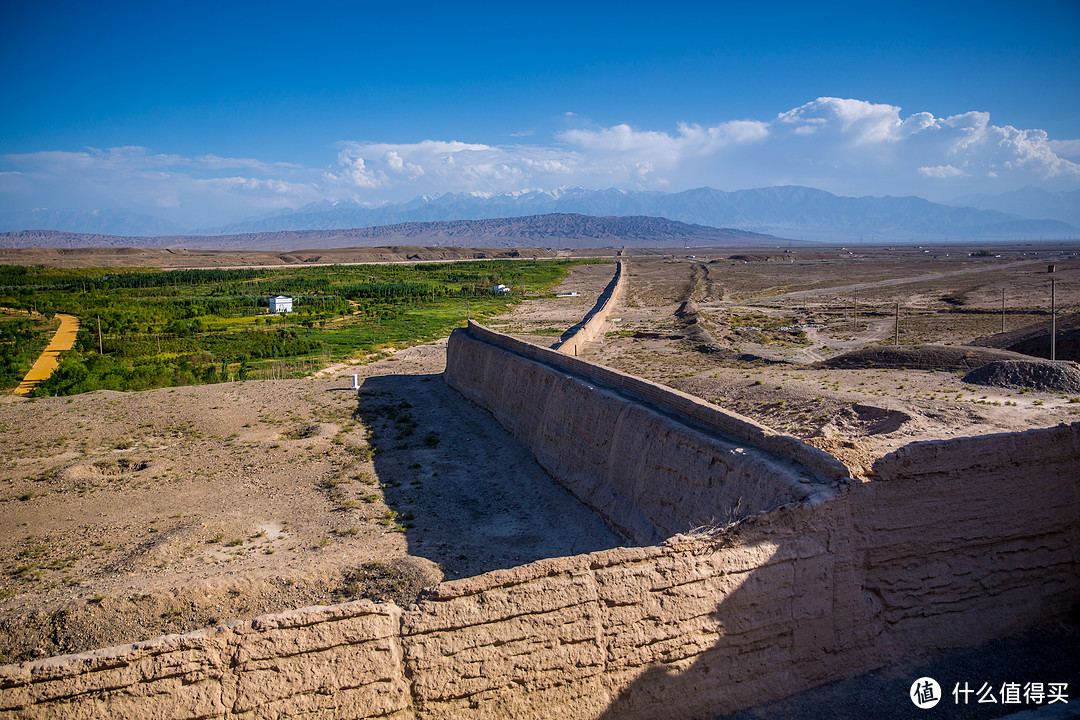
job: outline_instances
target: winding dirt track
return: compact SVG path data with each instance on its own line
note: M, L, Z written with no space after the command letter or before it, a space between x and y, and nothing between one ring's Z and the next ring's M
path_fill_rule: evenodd
M26 396L42 382L48 378L58 366L60 353L71 349L75 342L79 325L77 317L58 313L61 323L49 344L39 357L17 388L13 391L13 395Z

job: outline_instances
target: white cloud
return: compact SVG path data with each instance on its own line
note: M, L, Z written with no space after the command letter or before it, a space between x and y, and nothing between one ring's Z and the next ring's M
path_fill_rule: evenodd
M951 165L943 165L932 167L922 167L918 168L918 173L924 177L941 179L946 178L967 176L964 171Z
M260 172L272 172L283 168L302 169L303 165L282 162L268 163L253 159L224 158L213 154L209 154L195 157L190 161L183 161L191 166L209 169L234 168L243 168Z
M744 119L709 124L681 123L669 130L637 128L625 123L599 128L567 112L567 120L579 126L560 132L546 143L527 133L514 134L530 141L496 144L429 139L411 143L341 141L329 166L320 169L258 159L158 154L142 147L87 148L77 152L52 151L0 156L0 210L36 207L113 208L155 213L191 226L211 224L323 199L348 199L371 205L442 192L496 193L570 186L679 190L706 185L728 190L783 184L807 185L846 195L917 195L942 200L969 193L1006 191L1032 185L1058 190L1080 188L1080 140L1051 140L1043 130L994 125L988 113L973 111L940 118L925 110L904 115L899 106L824 96L766 120Z
M781 127L790 126L794 134L803 136L825 133L851 144L872 143L895 140L901 124L899 117L900 107L875 104L866 101L825 97L821 98L789 111L781 113L777 118L776 124Z
M1047 143L1050 149L1059 157L1074 160L1080 160L1080 139L1075 139L1071 140L1048 140Z
M290 207L320 199L322 195L311 181L319 173L295 165L206 155L195 157L151 153L144 147L128 146L107 149L87 148L78 152L50 151L0 156L0 164L17 169L10 176L0 179L0 195L3 199L3 209L24 209L32 207L91 209L104 208L151 214L185 225L195 226ZM239 170L246 173L221 175L222 170Z
M558 184L563 185L581 161L573 154L560 149L529 145L491 145L472 143L426 140L418 143L400 144L342 142L338 155L339 170L329 170L325 176L327 183L340 191L373 189L392 199L407 199L419 194L443 192L500 192L519 189L531 180L545 181L557 177L563 178Z

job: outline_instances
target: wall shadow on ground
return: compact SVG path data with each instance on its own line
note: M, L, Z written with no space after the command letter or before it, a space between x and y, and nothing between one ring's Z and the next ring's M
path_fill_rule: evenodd
M440 375L386 375L366 378L361 384L355 416L374 433L370 443L379 450L372 459L387 504L398 516L391 522L403 527L409 553L439 563L448 579L470 576L497 569L514 567L543 558L570 556L628 544L602 520L549 477L522 442L508 434L491 415L447 386Z

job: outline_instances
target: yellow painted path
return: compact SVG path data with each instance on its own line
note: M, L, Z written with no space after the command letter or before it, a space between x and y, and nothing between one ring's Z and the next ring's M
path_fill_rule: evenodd
M64 314L58 314L61 324L47 347L39 357L13 394L26 396L42 382L48 378L58 366L60 353L71 349L74 345L79 327L78 317Z

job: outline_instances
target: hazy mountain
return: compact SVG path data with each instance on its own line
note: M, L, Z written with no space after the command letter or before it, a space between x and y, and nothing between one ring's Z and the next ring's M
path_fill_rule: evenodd
M0 211L0 228L24 230L55 230L80 233L105 233L119 235L158 235L181 232L183 228L155 217L116 210L95 210L91 211L67 209L60 210L41 208L23 211Z
M1080 190L1069 192L1050 192L1034 187L1027 187L1022 189L997 195L969 195L957 199L954 204L967 206L988 210L995 210L1027 218L1039 218L1056 220L1080 226Z
M230 235L305 230L336 230L424 222L491 219L552 214L576 214L600 217L648 216L717 228L732 228L796 239L859 241L906 239L930 241L961 237L1013 238L1020 239L1080 236L1080 192L1050 193L1033 188L993 197L972 195L962 206L937 204L917 197L844 197L806 187L782 186L727 192L704 187L676 193L577 188L497 194L452 193L417 197L407 202L371 207L352 202L323 201L225 226L197 229L198 235ZM111 211L37 211L0 213L0 229L48 229L108 235L164 237L186 231L150 217Z
M676 193L575 188L494 195L461 193L419 197L407 202L373 208L347 202L318 202L297 210L206 231L212 233L232 233L298 229L320 229L362 227L408 222L495 218L554 213L575 213L596 216L650 216L713 227L731 227L790 238L825 239L829 237L872 240L908 237L936 241L958 236L1026 238L1080 235L1076 226L1048 216L1025 217L996 210L938 204L916 197L843 197L812 188L783 186L731 192L702 188Z
M758 246L787 242L774 237L740 230L712 228L653 217L596 217L578 214L546 214L542 215L498 219L416 222L365 228L336 230L295 230L207 236L175 236L141 237L69 233L57 231L24 231L0 234L0 248L52 247L57 248L102 247L167 248L190 248L232 250L332 249L345 247L398 245L502 248L519 247L620 247L627 246L684 248L691 245Z

